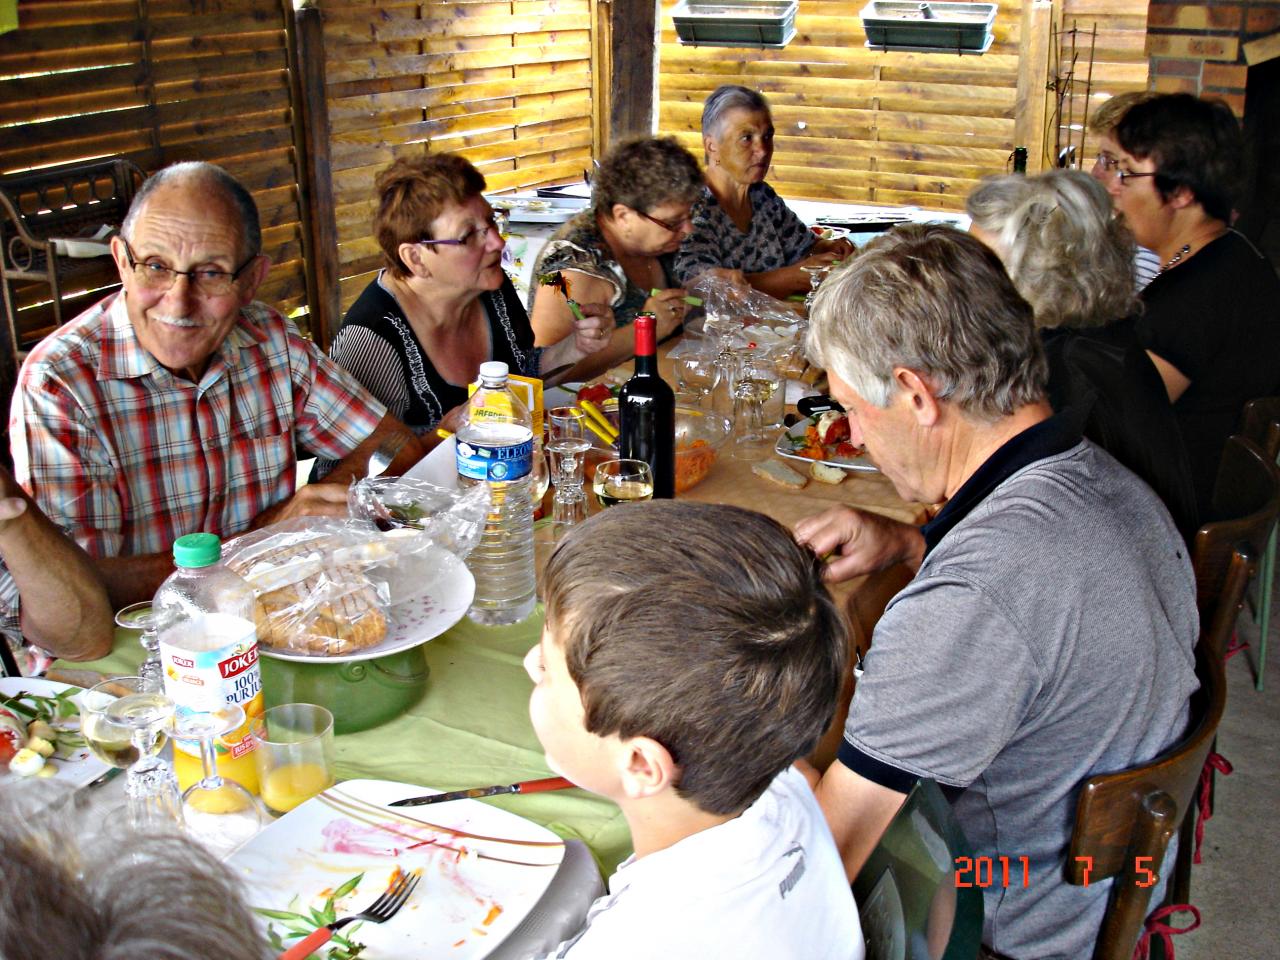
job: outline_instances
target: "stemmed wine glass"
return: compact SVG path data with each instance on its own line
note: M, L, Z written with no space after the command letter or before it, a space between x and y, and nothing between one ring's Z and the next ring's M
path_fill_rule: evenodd
M692 397L695 405L701 408L713 392L720 378L720 367L717 362L718 357L708 354L690 354L676 359L674 365L679 391Z
M614 459L602 462L597 467L593 482L593 492L601 507L609 507L624 503L650 500L653 496L654 482L652 470L646 461L633 459Z
M218 710L207 712L180 711L174 718L173 739L189 742L198 740L204 776L184 791L181 800L182 816L189 834L220 854L228 853L258 832L263 825L263 813L255 797L239 783L222 777L216 767L216 740L241 728L245 723L245 712L240 705L228 704Z
M578 407L558 407L550 411L551 425L551 438L547 446L555 487L552 516L556 536L569 527L586 520L586 498L583 489L585 455L592 445L585 437L583 431L584 414Z
M832 269L833 264L824 264L820 265L802 265L800 269L808 275L810 283L810 289L805 298L804 304L806 315L811 311L818 290L821 284Z
M167 741L167 731L175 710L175 704L153 686L149 678L134 676L107 680L87 690L81 699L82 733L92 752L106 764L128 770L126 782L127 809L130 822L136 829L149 830L158 826L174 826L180 821L178 783L172 767L159 755Z
M163 688L163 671L158 652L158 615L154 612L150 601L142 601L123 608L115 614L115 624L121 628L141 631L139 641L147 656L138 669L139 675L151 683L150 689L158 691Z

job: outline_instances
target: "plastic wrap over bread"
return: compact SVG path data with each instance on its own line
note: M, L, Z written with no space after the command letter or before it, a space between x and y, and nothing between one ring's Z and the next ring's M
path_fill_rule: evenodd
M738 349L750 343L758 347L772 350L785 350L796 345L805 320L796 305L781 301L734 279L715 272L705 272L686 286L689 291L703 300L705 309L701 328L706 335L716 339L727 339L729 348ZM697 323L686 323L686 330L697 332Z
M348 497L349 514L354 518L371 522L386 530L416 531L424 538L462 559L466 558L478 543L483 532L489 507L489 491L485 485L447 489L424 480L408 477L376 477L358 480L351 485Z

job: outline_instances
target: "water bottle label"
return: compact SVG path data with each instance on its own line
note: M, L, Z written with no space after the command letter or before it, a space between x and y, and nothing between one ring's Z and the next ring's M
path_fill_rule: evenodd
M533 439L511 445L486 445L459 440L456 445L457 454L456 459L458 474L466 479L503 482L519 480L532 472Z

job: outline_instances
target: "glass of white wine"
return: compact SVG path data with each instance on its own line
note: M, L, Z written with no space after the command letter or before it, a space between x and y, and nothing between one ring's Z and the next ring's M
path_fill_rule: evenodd
M146 830L159 826L173 827L180 822L180 801L176 776L170 764L159 755L166 743L175 707L171 700L155 689L151 677L132 676L108 680L89 689L81 699L82 733L90 749L100 760L114 767L127 768L126 790L129 819L136 829Z
M653 497L654 479L650 465L644 461L632 459L614 459L604 461L597 466L593 482L593 492L598 503L603 507L610 507L622 503L647 501Z
M747 354L740 357L738 373L733 383L734 420L734 442L731 455L738 459L757 460L766 458L771 455L776 437L774 425L776 398L781 399L784 381L775 361L766 355Z

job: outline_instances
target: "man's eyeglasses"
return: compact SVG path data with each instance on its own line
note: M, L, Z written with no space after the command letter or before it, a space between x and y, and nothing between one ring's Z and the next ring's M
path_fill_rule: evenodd
M691 223L691 214L687 213L674 222L665 221L654 217L640 210L635 210L639 215L650 222L663 228L670 233L678 233L686 224Z
M1149 177L1155 177L1159 175L1158 172L1149 172L1143 173L1120 170L1116 174L1123 188L1131 180Z
M187 271L179 271L152 260L138 261L128 241L122 237L128 263L134 275L144 287L152 291L161 292L169 290L180 276L186 277L198 294L209 297L223 296L231 292L241 273L257 258L257 254L252 255L232 273L212 268L199 268Z
M494 211L486 221L475 224L457 239L420 239L417 243L429 245L462 246L476 248L483 246L488 237L490 231L496 231L500 237L505 234L507 223L506 217L501 213Z

